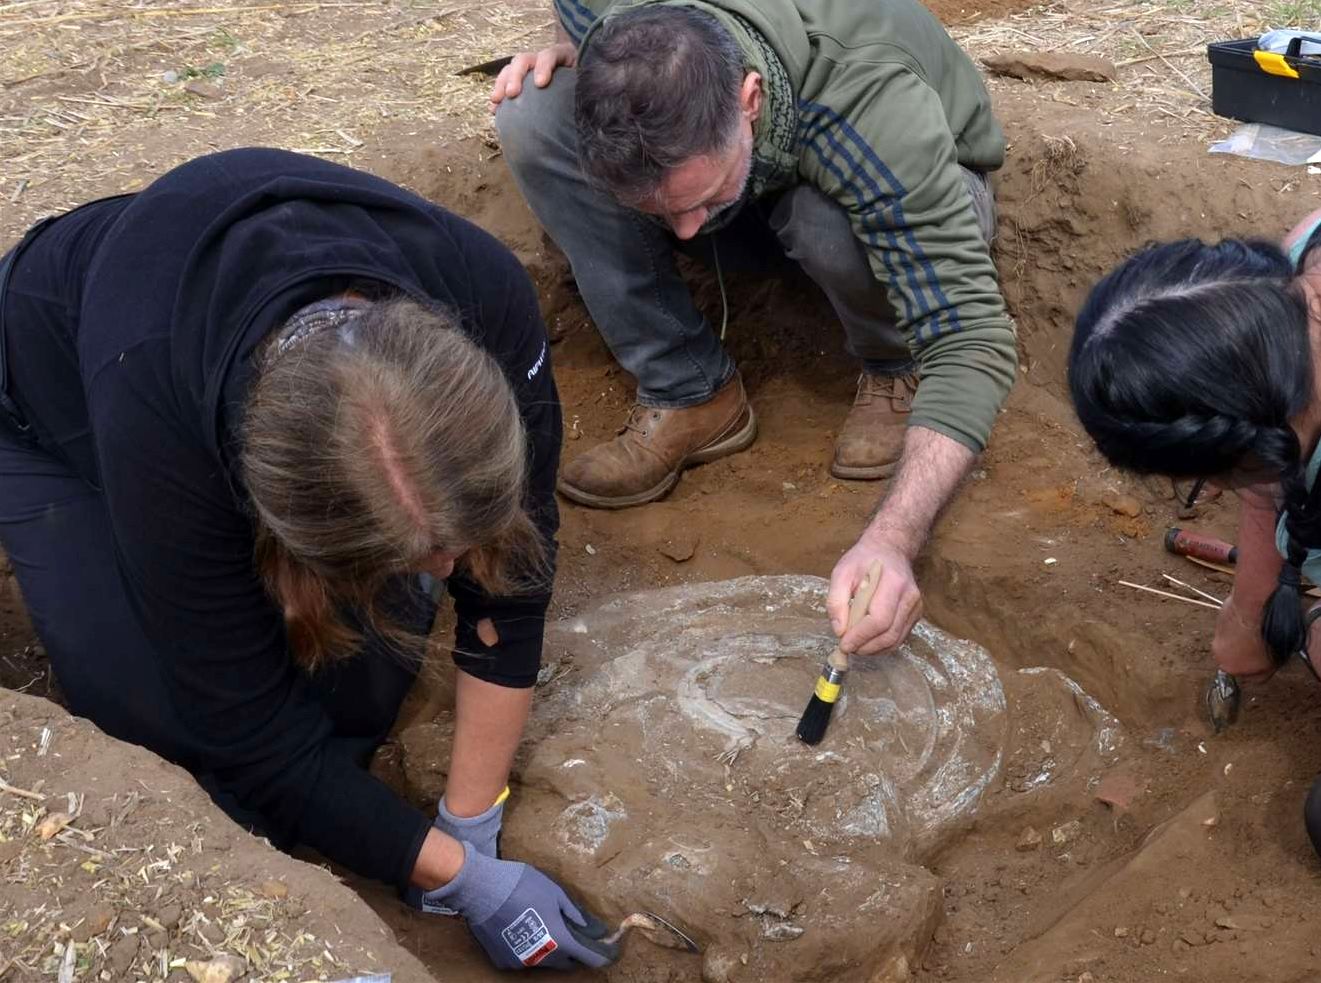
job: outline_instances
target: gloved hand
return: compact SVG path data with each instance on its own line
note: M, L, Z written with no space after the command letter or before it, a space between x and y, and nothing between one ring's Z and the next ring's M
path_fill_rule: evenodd
M484 812L474 817L458 817L449 812L443 794L438 803L437 815L433 822L435 828L461 842L471 843L478 852L488 857L499 858L499 839L502 825L504 804L510 791L506 788L494 805Z
M498 858L504 804L509 795L508 787L488 810L474 817L456 817L446 807L443 793L438 803L437 813L432 826L462 843L470 843L480 853L487 857ZM422 889L409 886L404 893L404 900L411 908L422 908ZM454 915L458 914L457 910L437 904L426 910L433 914Z
M602 941L609 932L604 924L575 905L560 887L538 870L526 864L492 858L478 852L471 842L464 842L465 861L457 876L448 884L422 896L422 910L431 912L453 910L464 916L470 930L497 969L521 969L535 967L569 969L579 965L601 969L617 960L620 947Z

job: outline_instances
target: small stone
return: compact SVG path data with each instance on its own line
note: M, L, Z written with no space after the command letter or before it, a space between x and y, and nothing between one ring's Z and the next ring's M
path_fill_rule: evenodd
M697 536L692 534L684 534L667 541L659 547L659 551L665 556L676 563L682 563L692 558L695 553L698 542Z
M1172 949L1175 953L1181 953L1189 951L1191 949L1191 945L1181 938L1173 940Z
M1143 945L1148 945L1153 944L1156 940L1156 933L1150 929L1144 929L1140 936L1140 943Z
M1129 929L1126 927L1120 926L1115 928L1113 933L1115 938L1127 938L1129 934Z
M223 98L224 93L218 86L201 80L194 79L187 82L184 86L184 91L203 98L215 100Z
M1196 946L1204 944L1206 940L1204 934L1195 929L1186 929L1181 933L1179 938L1190 946Z
M782 482L782 490L788 492L796 490L796 485L790 482Z
M1080 974L1077 978L1077 983L1094 983L1095 977L1090 971Z
M185 969L196 983L231 983L247 972L247 962L237 956L222 954L206 962L191 960L185 963Z
M174 70L166 70L162 75L162 80L165 84L172 85L176 84L180 80L180 76L178 72Z
M597 550L590 544L586 544L585 549L586 553L593 556L597 554Z
M288 896L289 892L288 886L282 881L274 879L270 879L263 882L259 888L258 893L264 897L271 900L279 900Z
M1057 845L1064 845L1073 841L1082 833L1082 823L1078 820L1072 820L1052 830L1052 840Z
M72 933L73 940L78 943L85 943L91 938L99 935L107 930L115 916L115 909L107 904L99 904L90 910L81 923L75 927Z
M1215 919L1215 925L1221 929L1236 930L1241 926L1231 917L1225 916Z
M1029 826L1024 829L1017 842L1016 849L1020 852L1029 852L1037 849L1042 845L1043 839L1041 833L1034 828Z

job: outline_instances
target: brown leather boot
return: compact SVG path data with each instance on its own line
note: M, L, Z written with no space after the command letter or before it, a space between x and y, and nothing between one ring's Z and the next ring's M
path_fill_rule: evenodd
M567 498L582 505L599 508L626 508L660 499L675 486L683 469L737 452L749 447L756 437L756 420L738 374L707 402L691 407L667 409L635 405L617 437L574 458L561 472L556 488Z
M837 439L830 474L840 478L858 480L873 480L891 476L902 453L908 418L918 383L918 375L882 376L863 371L860 376L853 406Z

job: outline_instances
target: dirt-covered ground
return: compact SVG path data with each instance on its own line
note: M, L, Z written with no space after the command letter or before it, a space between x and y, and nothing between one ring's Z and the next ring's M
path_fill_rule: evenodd
M987 798L975 826L928 864L942 886L943 908L908 972L912 979L974 981L1314 980L1321 972L1318 865L1301 827L1301 798L1321 767L1317 684L1292 670L1248 696L1240 723L1218 738L1201 722L1196 701L1209 674L1210 611L1128 591L1117 580L1160 586L1166 573L1223 597L1228 580L1163 553L1165 528L1177 523L1233 537L1233 504L1215 501L1181 521L1169 482L1132 480L1106 469L1074 423L1062 387L1071 316L1089 285L1124 253L1150 239L1249 233L1276 237L1321 201L1321 180L1301 170L1207 155L1208 138L1226 131L1201 97L1209 80L1194 46L1258 29L1267 13L1262 4L1118 3L1103 9L1072 1L1046 6L942 3L948 21L988 14L954 30L978 54L1019 46L1100 52L1122 63L1118 83L992 81L996 108L1010 139L1009 162L996 181L1001 213L996 261L1019 328L1023 370L983 461L941 526L920 567L931 621L987 646L1002 672L1042 665L1063 670L1123 724L1120 760L1059 795L1028 795L1028 781L1054 756L1046 708L1017 707L1003 780ZM479 118L481 90L444 72L541 38L549 17L524 0L467 11L411 3L293 4L225 13L134 14L144 8L39 1L0 6L0 232L8 242L43 211L138 185L181 158L213 148L263 142L315 150L397 180L483 224L521 255L541 288L565 412L567 457L612 434L631 402L631 381L614 366L577 300L563 263L524 207ZM877 487L828 477L832 440L852 397L854 377L826 305L806 280L740 280L731 294L730 340L763 426L751 451L688 473L666 502L615 514L565 507L557 612L569 616L607 592L772 572L826 575L876 502ZM384 887L353 885L439 980L493 979L459 925L406 912ZM442 777L411 734L445 711L446 686L421 686L377 768L420 806L436 796ZM56 695L10 579L0 609L0 683L36 695ZM0 841L0 968L17 950L50 885L21 883ZM696 960L633 945L607 979L635 983L697 979ZM59 759L24 757L22 780L62 788ZM123 979L92 955L75 978ZM189 93L161 74L190 68L205 85ZM150 910L149 885L106 903ZM699 297L715 311L720 298L703 272L693 271ZM525 829L517 793L510 808L511 852ZM165 839L142 821L132 828L144 847ZM1120 807L1098 802L1096 790L1123 793ZM691 559L672 560L674 540L693 546ZM22 843L22 822L0 836ZM236 870L234 888L255 890Z

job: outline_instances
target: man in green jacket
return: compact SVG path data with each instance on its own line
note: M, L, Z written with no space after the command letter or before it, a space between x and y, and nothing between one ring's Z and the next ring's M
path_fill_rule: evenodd
M617 437L578 456L563 470L558 489L569 499L593 507L620 508L660 499L676 484L683 468L745 449L755 439L756 421L737 372L676 271L676 248L728 267L772 243L822 286L844 328L849 350L863 362L857 396L836 443L832 474L853 480L894 476L887 494L859 540L835 565L827 607L837 634L844 631L848 599L873 560L884 563L883 578L864 621L841 638L845 649L868 655L895 647L906 637L922 608L910 564L981 449L1015 375L1016 344L988 251L995 215L986 174L1003 163L1004 140L977 69L918 0L853 3L786 0L555 0L558 42L540 52L517 55L499 77L492 96L505 157L534 213L567 256L589 312L620 364L638 379L637 403Z

